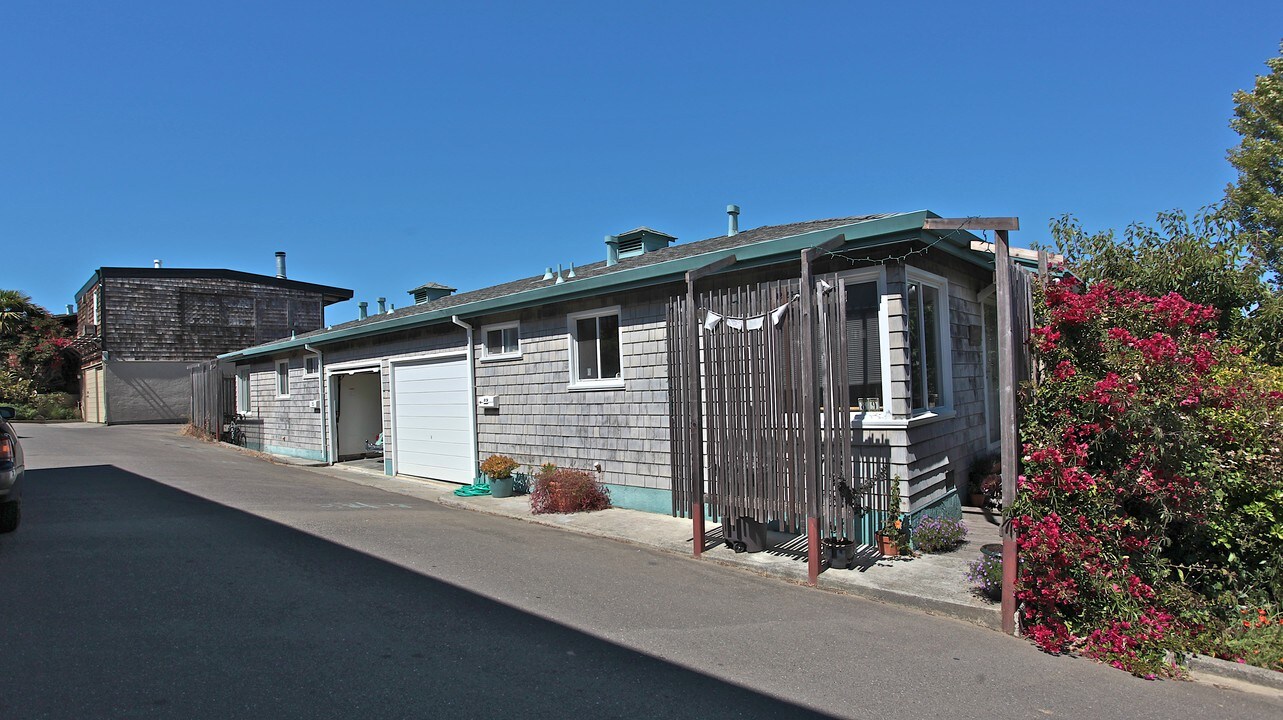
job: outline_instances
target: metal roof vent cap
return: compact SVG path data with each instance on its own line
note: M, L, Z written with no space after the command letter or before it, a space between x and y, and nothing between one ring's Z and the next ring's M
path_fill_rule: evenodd
M275 253L276 263L276 277L282 279L286 279L286 253L283 251L278 251Z
M730 237L738 234L738 217L740 213L740 206L733 204L728 204L726 210L728 217L728 231L727 236Z

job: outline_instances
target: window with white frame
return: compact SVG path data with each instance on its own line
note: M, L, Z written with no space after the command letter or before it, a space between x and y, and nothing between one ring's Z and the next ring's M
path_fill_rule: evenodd
M317 356L309 356L304 358L304 374L309 376L318 374L319 364Z
M623 387L620 338L620 316L618 307L614 307L568 315L568 326L570 338L570 386L589 387Z
M236 411L239 413L248 413L251 409L250 374L250 370L248 366L237 368L236 379Z
M886 406L884 387L884 329L881 322L882 281L880 271L875 269L852 273L844 276L847 366L850 409L855 412L882 412Z
M509 359L520 357L521 353L520 348L519 324L514 322L500 325L485 326L482 330L484 344L482 359L487 360Z
M276 363L276 386L278 398L288 398L290 394L289 360L281 360Z
M910 267L906 284L905 303L909 333L910 377L910 406L915 411L923 411L949 406L950 369L948 327L948 301L947 280Z
M991 291L987 297L981 296L982 320L983 324L982 347L984 361L985 401L987 440L992 445L998 445L1001 440L999 382L998 325L996 300Z

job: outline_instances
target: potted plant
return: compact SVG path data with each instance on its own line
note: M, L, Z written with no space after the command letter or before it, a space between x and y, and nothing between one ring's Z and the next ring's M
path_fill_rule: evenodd
M843 478L839 477L833 481L830 497L830 535L821 539L824 557L829 568L844 568L849 569L853 567L857 547L854 541L846 536L846 528L844 524L841 528L837 522L843 507L851 507L854 517L859 518L864 514L865 510L858 497L868 488L868 484L852 486Z
M981 594L992 600L1000 600L1002 592L1003 572L1001 554L1001 545L997 544L982 546L982 555L970 564L967 578Z
M901 517L901 509L900 479L897 475L892 481L887 513L882 526L876 535L880 554L890 557L898 556L903 548L908 547L908 535Z
M969 505L979 508L984 508L990 506L991 501L1001 496L1001 456L997 453L988 453L979 457L973 462L968 475L968 483Z
M513 482L512 473L519 465L516 461L509 457L501 455L493 455L484 460L480 467L482 472L489 480L490 493L493 497L502 498L511 496L513 491Z

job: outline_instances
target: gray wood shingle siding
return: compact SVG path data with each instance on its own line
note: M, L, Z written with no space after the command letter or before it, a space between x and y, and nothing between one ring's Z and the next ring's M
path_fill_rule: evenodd
M115 360L138 360L199 361L248 346L319 328L323 324L322 302L320 294L229 279L109 277L103 284L102 303L102 331L104 346Z
M289 398L282 398L277 395L277 363L282 357L250 365L250 406L248 412L243 412L247 446L254 449L276 448L300 450L320 456L323 452L321 413L311 407L312 402L319 399L319 378L318 374L304 375L303 353L296 353L289 357Z
M608 296L513 314L488 317L481 324L520 321L521 358L477 362L477 394L497 396L500 407L478 414L478 439L481 458L500 452L536 469L541 463L591 470L600 462L603 481L615 484L668 490L670 485L665 322L666 291L655 290L624 295ZM618 305L620 309L620 336L623 389L570 390L570 343L567 314ZM478 333L477 356L483 352L484 338Z

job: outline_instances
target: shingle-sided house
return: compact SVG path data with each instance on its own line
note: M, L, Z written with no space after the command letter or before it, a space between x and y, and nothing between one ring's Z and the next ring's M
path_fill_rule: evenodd
M175 423L189 420L191 408L191 382L188 365L243 347L317 330L324 326L324 307L353 297L351 290L286 279L283 253L277 253L277 276L222 269L99 267L77 293L77 346L81 353L82 411L85 421L101 423Z
M236 367L238 411L246 417L249 447L332 462L362 454L365 441L384 436L387 474L467 483L475 479L480 458L504 453L533 468L545 462L597 471L619 506L685 515L679 484L690 462L694 426L705 468L722 468L756 478L785 478L797 454L780 440L798 426L793 388L797 377L800 253L842 236L841 246L820 255L811 269L821 291L819 351L825 410L851 439L844 481L900 479L910 512L953 512L972 457L998 443L993 257L972 233L924 231L928 211L829 219L735 231L703 241L687 243L646 227L606 238L605 260L562 274L532 277L460 294L432 283L413 290L418 304L288 339L253 346L221 357ZM719 262L715 272L699 280L690 299L686 273ZM691 351L697 342L699 376L692 375Z

